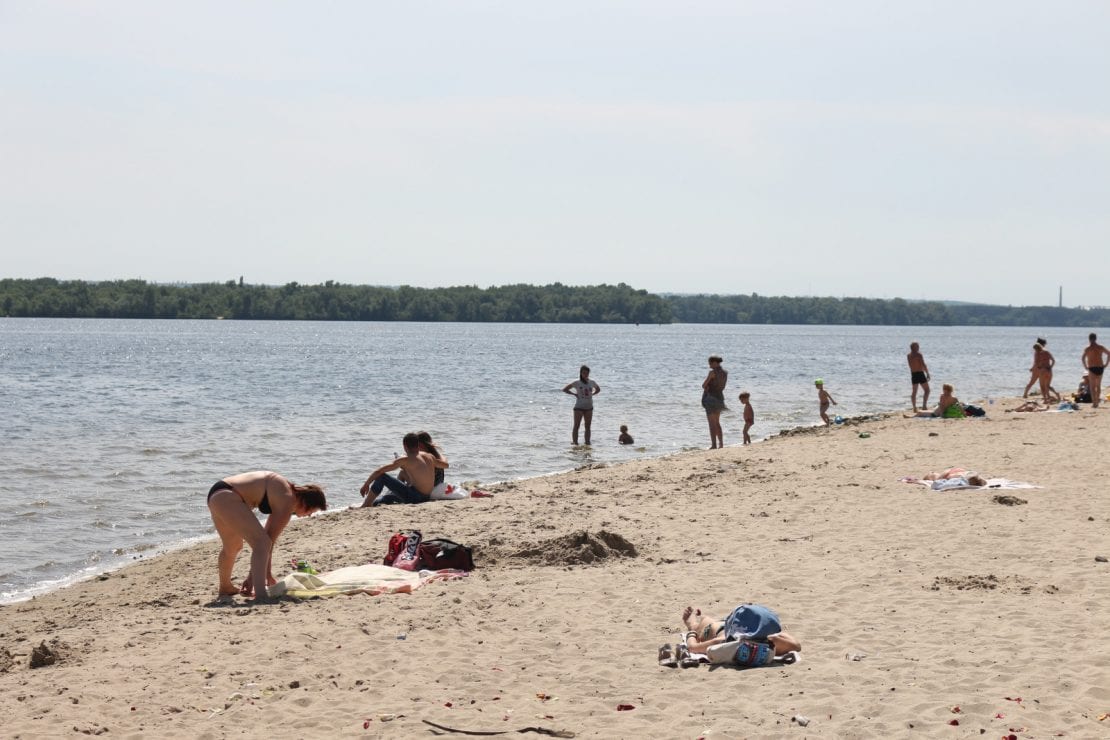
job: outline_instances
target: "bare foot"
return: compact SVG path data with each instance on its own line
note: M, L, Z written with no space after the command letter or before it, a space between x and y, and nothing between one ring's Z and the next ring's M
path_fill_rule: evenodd
M688 631L696 629L695 625L691 623L691 617L697 617L699 622L702 614L700 608L696 609L691 606L686 606L683 612L683 621Z

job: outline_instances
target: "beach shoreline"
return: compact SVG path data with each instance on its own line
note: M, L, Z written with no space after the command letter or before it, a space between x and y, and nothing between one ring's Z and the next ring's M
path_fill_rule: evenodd
M207 542L214 542L218 539L214 531L207 534L189 536L183 540L155 543L140 553L132 553L129 560L110 563L102 568L88 568L61 578L30 586L0 600L0 605L17 604L63 589L112 574L142 562ZM480 490L496 491L507 485L516 485L532 480L569 474L584 467L621 465L633 460L590 463L565 469L488 483L480 481L468 481L458 484L464 487L469 485ZM776 437L804 433L825 427L819 420L809 425L797 425L780 429L765 436L753 439L753 444L759 444ZM897 411L881 411L843 418L843 425L848 426L897 414ZM705 450L700 446L635 459L641 460L665 460L671 457ZM350 506L345 504L326 512L317 512L314 517L328 517L345 511ZM738 443L726 447L742 447Z
M538 726L586 737L888 736L913 730L933 734L1098 737L1110 705L1110 587L1106 562L1110 504L1103 489L1110 465L1101 451L1110 440L1110 411L1085 409L1075 413L992 414L981 420L920 420L893 415L730 447L583 469L506 484L506 495L433 506L384 506L293 522L277 545L274 566L302 556L322 571L381 559L390 533L412 528L474 546L477 569L466 579L430 585L409 595L220 604L214 600L216 541L200 543L28 601L0 606L0 647L13 657L0 682L11 707L4 727L13 738L89 734L292 737L362 734L369 737L428 736L427 720L458 729L493 731ZM798 665L749 671L663 668L655 664L658 645L674 641L685 604L721 615L745 600L771 605L803 646ZM998 504L995 491L932 491L897 480L955 464L1042 487L1007 492L1025 503ZM58 648L59 664L30 669L30 649L42 643ZM572 545L582 531L593 533L592 545ZM1070 461L1077 454L1086 462L1081 475ZM624 541L634 552L604 545Z

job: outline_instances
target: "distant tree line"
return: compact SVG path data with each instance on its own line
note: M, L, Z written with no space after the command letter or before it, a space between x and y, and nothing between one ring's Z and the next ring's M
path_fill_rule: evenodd
M43 278L31 280L0 279L0 315L19 317L40 317L289 320L586 323L669 323L674 319L669 301L623 284L574 287L555 283L547 286L513 285L482 289L475 286L441 288L379 287L341 284L329 281L321 285L301 285L295 282L280 286L248 285L240 281L182 285L153 284L140 280L89 282Z
M752 295L656 295L624 285L568 286L557 283L544 286L514 285L485 288L466 286L441 288L379 287L336 283L272 286L244 284L242 278L222 283L170 285L134 280L92 282L44 279L0 279L0 316L39 317L291 320L568 323L660 323L902 325L1055 326L1089 327L1110 325L1110 309L1082 309L1047 307L1020 307L857 298L775 297Z
M752 295L714 295L670 296L675 321L687 323L807 324L908 325L947 326L951 325L1089 327L1110 325L1110 308L1015 307L980 304L949 304L933 301L908 301L898 298L888 300L882 299L814 297L769 297Z

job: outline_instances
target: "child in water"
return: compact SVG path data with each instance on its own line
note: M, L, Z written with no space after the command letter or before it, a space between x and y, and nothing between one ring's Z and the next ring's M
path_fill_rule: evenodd
M634 444L634 438L628 433L628 429L627 425L621 425L620 427L619 444L624 445L629 445Z
M751 440L749 432L754 423L754 410L750 403L750 394L746 391L739 394L739 400L744 404L743 417L744 421L743 434L743 445L751 444Z
M828 427L831 423L827 415L828 405L837 405L837 403L832 397L824 388L822 379L818 379L814 382L817 389L820 406L820 416L825 425Z

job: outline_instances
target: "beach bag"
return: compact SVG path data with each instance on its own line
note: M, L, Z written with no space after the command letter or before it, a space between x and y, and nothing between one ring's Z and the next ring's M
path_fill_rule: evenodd
M383 564L404 570L415 571L419 569L420 560L419 552L422 536L419 531L412 531L408 533L397 533L391 536L388 544L387 553L383 560Z
M976 417L982 417L986 415L986 411L982 408L974 405L969 404L964 406L964 411L967 416Z
M455 569L469 571L474 570L473 553L472 549L450 540L440 538L425 541L419 545L418 550L421 567L430 570Z
M743 667L760 667L770 665L775 658L775 648L769 641L743 639L712 645L706 652L711 664L731 664Z

